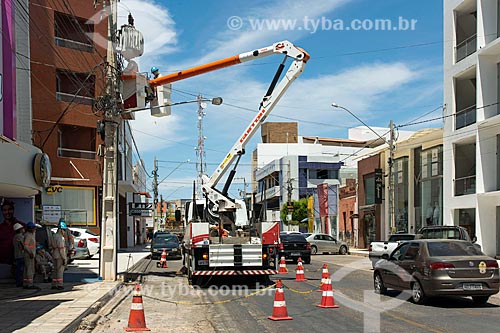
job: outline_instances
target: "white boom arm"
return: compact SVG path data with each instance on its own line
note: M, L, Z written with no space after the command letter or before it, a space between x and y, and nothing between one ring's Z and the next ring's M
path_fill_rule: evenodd
M234 211L238 208L236 203L228 197L225 193L218 191L215 187L237 157L243 154L246 145L260 127L263 122L281 98L290 85L302 72L306 63L310 57L308 53L292 44L288 41L283 41L255 51L239 54L239 61L243 62L260 58L274 54L283 54L287 56L281 65L268 91L261 101L258 113L233 146L222 162L210 177L206 175L202 176L202 188L205 194L211 202L218 205L218 212ZM278 79L284 67L284 61L289 57L294 59L280 82L276 85Z

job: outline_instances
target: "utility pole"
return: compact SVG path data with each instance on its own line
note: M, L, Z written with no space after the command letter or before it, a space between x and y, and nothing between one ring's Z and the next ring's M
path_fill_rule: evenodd
M288 161L287 180L287 218L290 223L292 220L293 207L292 202L292 198L293 186L291 177L290 166L290 160ZM288 137L288 132L287 134L287 139Z
M155 233L158 229L158 226L156 218L156 214L158 205L158 169L156 156L154 156L154 160L153 179L153 192L154 198L153 203L153 229Z
M160 225L163 225L167 223L164 223L163 216L163 197L161 193L160 196Z
M204 147L205 137L203 134L203 119L206 115L206 112L203 110L206 108L206 104L204 101L203 97L200 93L197 97L198 106L197 117L198 139L198 144L196 148L197 156L197 168L199 180L198 183L198 192L200 196L201 194L202 177L206 169L206 157Z
M105 137L104 142L105 146L103 178L103 194L101 236L100 271L100 275L103 280L111 281L115 281L117 277L117 240L118 236L117 219L117 165L116 161L117 157L117 132L121 122L121 118L118 113L117 106L118 86L116 68L116 57L114 49L114 45L117 29L117 4L116 0L109 0L108 33L106 79L105 114Z
M394 141L394 124L392 120L390 120L389 127L390 131L390 135L389 144L390 153L388 161L389 171L388 175L389 179L389 221L391 230L391 234L396 233L395 221L394 200L394 186L395 188L394 179L394 169L393 171L395 150Z

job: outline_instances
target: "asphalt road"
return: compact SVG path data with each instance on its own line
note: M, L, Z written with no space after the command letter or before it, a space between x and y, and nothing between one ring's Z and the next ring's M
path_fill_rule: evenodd
M266 286L252 283L247 290L242 281L212 280L202 288L189 286L185 277L174 274L180 267L180 261L169 261L169 269L156 268L153 261L143 286L143 299L147 326L154 332L171 332L175 331L190 332L366 332L431 332L435 333L474 332L496 332L500 326L500 297L492 298L486 306L476 306L468 298L441 298L432 300L426 306L416 305L396 293L390 293L387 297L373 294L371 265L367 258L353 256L321 255L314 256L311 265L305 265L307 282L295 282L295 265L287 263L290 274L272 277L273 282L280 277L285 286L285 297L288 313L294 320L274 322L266 318L273 313L274 288L260 290ZM131 301L129 296L101 324L93 332L122 332L128 321ZM320 284L322 263L327 264L333 276L334 301L340 308L326 309L316 307L321 301L322 293L316 291Z

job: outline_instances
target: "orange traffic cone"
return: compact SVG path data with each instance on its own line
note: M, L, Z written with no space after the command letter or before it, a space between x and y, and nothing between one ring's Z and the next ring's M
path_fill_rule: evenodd
M276 291L275 295L273 311L272 315L268 317L268 319L276 321L283 320L292 320L293 318L289 316L288 316L285 299L284 296L283 288L281 280L277 280L276 287Z
M284 257L281 257L279 265L279 269L278 274L288 274L288 269L287 271L285 259Z
M326 308L337 308L340 306L335 305L331 280L330 278L330 274L328 272L328 277L326 280L325 285L322 296L321 304L316 305L317 307Z
M142 300L142 296L140 290L140 284L136 284L133 297L131 308L129 316L128 326L124 328L127 332L136 331L150 331L150 329L146 327L145 317L143 305Z
M320 289L316 291L319 292L321 292L325 290L326 283L326 279L330 278L329 277L329 273L328 269L327 264L324 264L322 270L322 276L320 284Z
M302 260L299 256L298 263L298 265L296 271L296 277L295 281L307 281L306 277L305 279L303 264L302 266Z
M160 262L157 263L157 267L162 268L168 268L166 258L167 258L166 249L163 249L161 256Z

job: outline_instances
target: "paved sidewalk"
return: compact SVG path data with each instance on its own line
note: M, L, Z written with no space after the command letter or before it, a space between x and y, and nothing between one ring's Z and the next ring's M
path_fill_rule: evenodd
M51 283L34 283L42 290L28 290L15 287L13 283L0 283L0 332L24 332L35 333L72 332L76 330L80 320L87 315L95 312L114 296L118 292L122 292L122 281L104 282L98 278L98 260L81 260L70 266L65 273L65 290L51 290ZM119 251L118 258L118 273L123 272L141 259L149 255L149 245L144 244L124 251Z

